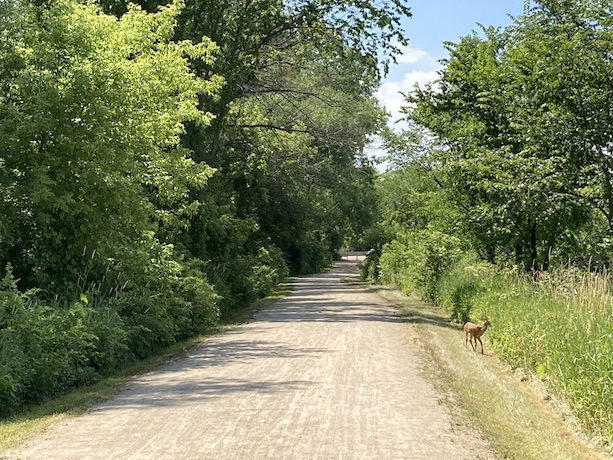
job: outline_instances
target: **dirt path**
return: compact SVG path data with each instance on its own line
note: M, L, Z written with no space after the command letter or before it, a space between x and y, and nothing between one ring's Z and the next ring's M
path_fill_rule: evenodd
M177 360L132 381L118 397L93 409L90 413L60 424L45 434L31 440L23 450L13 452L9 458L32 459L328 459L454 459L495 458L488 446L476 434L456 424L434 388L423 376L425 355L414 344L411 331L377 295L342 283L341 278L355 274L356 266L354 262L340 262L331 273L298 279L291 295L258 314L252 322L236 330L215 336L190 351L188 358Z

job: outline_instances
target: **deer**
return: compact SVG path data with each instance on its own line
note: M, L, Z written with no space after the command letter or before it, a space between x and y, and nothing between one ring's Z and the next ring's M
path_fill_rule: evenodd
M476 347L477 341L481 344L481 351L483 355L483 344L481 340L481 336L482 336L491 324L486 315L482 319L484 322L482 326L479 326L475 324L470 322L466 322L463 327L465 334L465 345L466 347L469 340L474 351L476 351Z

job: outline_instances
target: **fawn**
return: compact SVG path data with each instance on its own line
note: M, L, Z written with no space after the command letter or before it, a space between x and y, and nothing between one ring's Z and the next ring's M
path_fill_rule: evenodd
M470 322L465 323L463 327L465 334L465 344L466 346L469 340L474 351L476 351L476 347L477 341L481 344L482 353L483 355L483 344L481 340L481 337L485 332L491 324L486 316L483 317L484 324L481 326L479 326Z

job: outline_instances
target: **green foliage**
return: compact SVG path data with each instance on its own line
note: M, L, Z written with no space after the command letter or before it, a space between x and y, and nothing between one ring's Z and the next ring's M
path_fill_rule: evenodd
M455 221L460 218L460 213L446 190L441 186L441 182L444 178L444 172L437 169L429 162L436 163L436 152L431 156L423 155L420 149L423 144L414 145L414 137L419 137L421 142L425 134L411 131L410 136L411 140L398 138L394 139L388 138L386 143L391 154L390 159L396 166L381 177L378 185L378 192L381 217L388 232L393 233L404 230L419 230L430 228L452 234L456 226Z
M34 290L22 294L17 288L9 268L0 288L0 355L4 357L0 370L0 399L5 412L25 404L36 402L72 387L89 383L136 359L142 359L178 341L194 335L217 323L218 313L216 302L217 297L195 261L177 261L171 247L161 245L154 240L144 240L140 247L128 248L124 261L109 269L108 274L115 273L118 279L128 279L125 283L107 294L95 290L81 295L79 301L68 304L57 302L50 304L38 299Z
M437 300L450 315L452 320L461 324L471 320L471 311L473 307L475 298L485 287L486 281L492 277L494 267L486 263L469 259L461 261L450 270L441 278L438 290L439 296Z
M396 43L404 42L398 19L409 10L400 2L394 1L373 5L365 2L307 1L284 4L280 2L202 1L189 3L180 20L179 36L195 40L204 35L210 37L220 48L219 58L210 66L195 66L203 76L211 72L223 75L227 83L216 98L204 98L207 106L216 116L210 128L194 128L187 131L186 145L194 151L193 158L219 169L218 173L201 192L200 201L206 202L192 222L189 238L181 240L192 254L205 259L212 258L207 274L223 298L223 310L234 308L253 296L253 262L257 264L259 248L273 244L281 250L292 274L314 272L328 266L335 251L348 239L357 240L364 229L372 224L374 170L364 159L363 150L369 138L382 124L383 116L372 95L378 81L381 60L387 61L399 51ZM226 229L232 223L226 238L215 231L216 219L223 217ZM231 253L232 257L216 258L216 252ZM232 254L236 247L242 249L241 254Z
M171 245L163 245L150 235L125 248L122 257L116 260L109 268L108 276L117 280L117 284L108 297L104 292L99 302L109 303L125 321L128 336L127 341L131 353L137 358L141 359L178 341L194 335L215 324L218 318L217 295L207 281L197 260L179 258Z
M611 393L613 386L611 371L613 367L613 318L611 314L611 281L607 274L582 273L576 270L561 270L550 273L544 273L536 279L511 275L484 276L485 286L474 298L474 316L488 315L493 325L489 332L492 345L500 356L512 364L528 369L544 380L556 395L564 398L589 431L613 438L613 399Z
M380 268L379 268L381 253L381 249L372 249L367 252L365 259L360 263L359 268L359 273L361 281L367 281L373 283L378 283L380 279Z
M567 401L589 430L612 437L612 346L611 289L608 276L553 268L570 262L591 271L610 267L613 206L611 88L613 29L609 3L597 0L580 2L535 1L506 29L485 28L448 45L449 55L436 83L408 92L405 113L410 128L401 134L387 133L387 143L393 168L380 182L381 219L392 233L392 241L385 246L380 261L381 279L443 305L457 322L488 315L493 325L488 335L497 353L511 364L526 367L547 382L554 393ZM471 256L459 263L461 251Z
M213 171L208 166L195 164L179 144L185 121L207 124L211 115L198 110L198 93L210 93L218 87L219 79L200 80L189 71L187 57L210 61L214 46L208 40L195 45L185 42L174 44L169 42L179 7L172 5L151 16L134 7L119 20L102 14L95 7L61 0L42 8L27 4L18 10L3 37L11 41L0 48L0 89L0 132L4 141L1 147L0 216L6 231L0 241L0 265L13 261L15 272L25 286L41 286L50 295L67 293L81 271L82 254L88 247L99 277L105 268L107 258L114 258L122 245L139 238L142 232L154 229L153 222L172 226L180 216L190 215L196 205L189 197L190 188L201 186Z
M460 260L462 254L461 241L457 238L437 231L421 230L412 232L404 232L398 235L394 241L384 246L380 260L381 278L384 282L397 285L405 292L419 292L424 299L432 301L438 298L438 285L442 277Z
M506 261L531 269L548 268L553 258L564 261L584 250L580 242L602 213L611 232L612 188L609 160L611 115L609 109L610 94L605 89L612 62L605 57L613 36L607 8L601 2L591 1L574 4L537 2L527 15L517 18L513 25L503 30L483 28L482 33L464 37L456 44L447 44L450 54L437 84L413 91L406 99L412 105L404 110L408 119L429 132L443 147L436 152L421 149L448 196L458 207L462 232L473 241L473 247L485 258L492 262ZM567 79L559 75L573 75Z
M92 382L103 372L111 371L125 353L125 337L122 321L108 310L97 311L86 302L77 302L67 305L48 305L37 300L34 291L22 293L18 290L9 267L0 285L0 390L0 416L4 416L21 405L36 402L74 386Z
M606 273L596 274L572 269L563 269L541 273L535 277L509 270L503 271L491 264L467 261L457 265L442 278L439 288L441 303L456 321L462 322L488 316L493 325L488 331L488 339L497 355L513 366L522 367L542 379L556 396L567 402L589 432L613 439L612 401L611 397L613 360L611 352L613 345L613 319L610 307L613 293L610 276Z
M317 272L330 263L334 250L340 248L346 239L356 239L374 220L374 168L363 159L361 149L367 144L367 134L377 129L380 122L380 113L371 99L364 100L356 95L339 92L319 74L324 68L318 63L301 73L287 70L284 84L292 84L292 89L279 94L272 92L244 98L234 102L228 115L234 122L234 128L226 132L222 138L227 155L222 158L224 177L212 178L210 192L223 198L214 205L223 207L233 218L235 231L228 231L228 235L237 239L231 246L244 248L242 256L256 261L259 247L267 247L270 241L282 251L292 274ZM230 243L212 234L216 209L203 209L202 219L209 220L200 228L209 234L205 245L197 249L211 254ZM354 76L340 71L335 80L349 82ZM220 266L232 263L230 257L219 261Z
M253 266L251 280L255 292L258 298L262 298L269 294L278 283L290 273L281 251L277 248L273 246L267 249L262 247L258 250L257 261Z

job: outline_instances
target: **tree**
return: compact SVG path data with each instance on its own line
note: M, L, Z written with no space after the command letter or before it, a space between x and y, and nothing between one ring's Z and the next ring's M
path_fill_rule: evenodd
M271 243L281 248L294 272L313 271L324 265L344 237L348 213L340 217L340 210L351 211L351 206L344 207L339 192L346 197L352 180L362 176L353 172L366 142L366 134L378 128L380 113L375 108L372 95L378 79L380 57L373 44L379 42L390 59L398 49L389 39L396 36L399 43L406 43L399 28L400 15L409 12L400 2L385 2L379 5L338 2L293 2L284 5L280 2L192 2L184 13L181 37L210 36L221 48L220 58L212 68L200 68L201 72L213 71L225 76L226 82L220 99L206 102L217 116L210 129L192 129L185 138L185 144L196 153L194 158L218 168L220 172L202 192L201 199L214 201L207 214L202 213L190 234L190 242L200 242L190 249L204 259L225 244L249 254ZM214 226L215 207L224 209L223 215L235 224L237 241L221 240L208 230ZM229 271L221 268L227 263L220 260L218 273Z
M411 14L402 0L373 2L236 0L188 0L175 34L175 40L188 39L196 43L205 35L218 45L220 51L214 63L192 62L193 68L203 79L216 74L224 77L224 85L214 96L200 96L200 105L215 115L210 126L189 125L181 143L192 152L192 160L212 166L218 171L203 188L192 190L191 196L202 204L185 231L170 235L170 241L190 255L206 263L207 274L223 297L224 311L254 297L252 265L256 264L262 247L275 253L278 246L294 272L314 271L325 265L346 235L360 231L355 216L367 216L358 212L356 187L363 191L369 168L361 157L367 134L379 128L381 114L372 96L382 72L407 41L400 26L401 17ZM102 7L120 17L127 9L124 2L101 0ZM156 11L159 1L140 2L147 11Z
M5 17L0 49L0 130L3 141L1 151L0 213L4 228L0 242L0 264L13 263L15 274L26 287L42 286L49 294L64 293L90 270L95 270L94 281L101 279L111 259L120 260L123 249L160 225L173 225L196 210L198 205L189 196L189 191L204 184L213 171L207 165L195 163L179 143L186 121L207 126L212 115L198 110L198 94L212 94L219 86L219 78L199 79L189 70L187 57L211 63L215 47L210 41L170 43L170 39L181 5L174 3L152 16L133 6L120 20L100 13L96 7L59 0L43 7L15 3L12 15Z
M551 255L569 256L558 249L569 250L586 224L593 219L594 193L606 204L607 180L600 181L603 187L594 186L594 172L606 178L608 167L598 168L606 155L591 153L608 151L606 104L597 89L604 84L606 62L604 55L606 28L583 18L599 17L596 1L586 9L554 2L543 2L528 16L516 20L514 25L503 32L485 28L483 38L475 34L464 38L456 45L449 45L450 57L436 87L415 91L408 99L416 108L406 110L409 117L435 134L446 147L439 159L439 167L445 171L446 186L463 211L465 232L473 236L477 249L488 254L487 258L493 261L514 253L515 262L528 268L547 267Z
M256 241L270 240L288 254L290 262L297 272L311 271L328 260L334 249L338 249L347 235L359 233L372 219L372 208L367 207L373 188L372 168L360 155L367 142L367 134L378 129L382 116L373 99L339 90L336 82L347 85L353 75L347 69L339 70L332 82L322 75L323 71L312 63L312 69L284 76L297 79L291 85L303 94L301 99L275 93L249 96L233 103L231 114L236 121L227 131L234 161L226 170L226 179L233 179L233 190L237 192L236 203L243 218L250 217L257 223Z
M507 74L510 82L509 93L515 94L510 120L516 131L518 142L524 145L524 155L538 165L533 183L547 194L548 214L545 230L556 243L550 245L553 254L566 261L570 257L579 260L602 256L591 250L585 251L584 236L586 232L599 239L610 233L611 186L609 154L611 116L609 112L611 63L607 53L611 43L610 5L606 2L593 1L577 4L558 1L542 1L528 15L516 21L516 25L509 29L509 40L505 54ZM600 224L604 217L609 224L608 230Z

